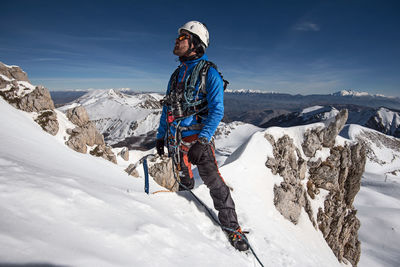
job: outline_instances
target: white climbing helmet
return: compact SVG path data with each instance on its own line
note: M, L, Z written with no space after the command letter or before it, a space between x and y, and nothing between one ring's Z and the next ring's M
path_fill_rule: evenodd
M186 23L183 26L178 29L178 34L182 33L181 32L181 30L185 30L198 36L202 42L205 46L207 48L209 44L209 33L206 27L203 23L196 21L190 21Z

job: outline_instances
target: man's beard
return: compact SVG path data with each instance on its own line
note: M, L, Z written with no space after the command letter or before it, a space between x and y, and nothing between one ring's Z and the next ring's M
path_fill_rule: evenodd
M181 50L180 46L175 46L173 50L173 54L179 56L184 56L188 54L189 50L189 48L186 49L186 51L181 51Z

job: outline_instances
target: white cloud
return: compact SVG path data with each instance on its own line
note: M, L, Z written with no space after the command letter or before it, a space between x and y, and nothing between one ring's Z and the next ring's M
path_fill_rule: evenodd
M310 22L303 22L294 26L294 30L299 31L320 31L320 26L314 23Z

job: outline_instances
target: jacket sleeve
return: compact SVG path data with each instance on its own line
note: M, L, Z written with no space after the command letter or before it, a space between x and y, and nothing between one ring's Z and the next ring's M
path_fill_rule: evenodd
M165 138L167 130L167 108L165 104L162 109L162 114L161 114L159 126L157 132L156 138L159 139ZM167 90L166 95L168 95L170 88L170 81L169 81Z
M199 137L206 137L209 141L214 134L218 126L224 115L224 104L223 100L224 94L223 81L217 70L212 67L210 67L207 78L206 87L207 92L206 96L208 104L208 116L202 122L204 126L199 134Z

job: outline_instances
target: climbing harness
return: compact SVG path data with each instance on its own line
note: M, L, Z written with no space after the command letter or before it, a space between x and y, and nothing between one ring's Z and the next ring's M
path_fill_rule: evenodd
M178 76L180 67L177 68L171 76L170 81L170 89L168 94L160 101L161 105L167 105L170 109L167 114L167 120L169 124L176 120L181 120L194 115L198 115L200 118L207 114L207 100L205 96L207 94L206 87L206 81L208 72L210 67L217 69L216 65L210 61L200 60L198 64L194 68L191 74L187 76L185 80L181 82L178 82ZM224 79L221 73L219 73L223 81L224 92L230 82ZM197 82L199 83L197 93L195 89ZM199 98L200 93L205 97Z

